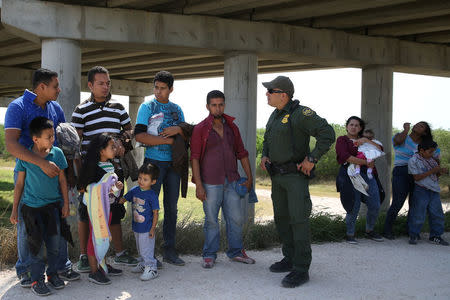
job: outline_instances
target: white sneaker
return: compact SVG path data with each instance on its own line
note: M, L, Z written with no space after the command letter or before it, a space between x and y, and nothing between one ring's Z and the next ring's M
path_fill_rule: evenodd
M147 281L155 278L158 277L158 273L157 270L151 270L149 266L145 266L145 268L142 275L141 274L140 279L143 281Z
M143 265L139 264L137 265L131 269L131 272L134 273L140 273L144 272L145 267Z

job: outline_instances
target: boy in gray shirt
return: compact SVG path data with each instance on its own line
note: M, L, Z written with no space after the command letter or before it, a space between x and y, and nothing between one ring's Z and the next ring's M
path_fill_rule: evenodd
M430 230L430 242L446 246L450 244L441 237L444 231L444 215L440 198L440 189L438 177L443 174L448 174L448 169L440 167L439 163L432 157L437 147L437 143L431 140L424 140L418 146L418 150L408 162L408 172L414 176L415 185L409 215L408 225L410 238L408 243L412 244L416 244L422 227L425 221L426 214L428 211Z

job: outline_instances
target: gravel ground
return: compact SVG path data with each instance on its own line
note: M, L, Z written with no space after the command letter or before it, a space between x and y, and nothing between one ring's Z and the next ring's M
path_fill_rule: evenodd
M229 261L224 254L220 253L216 266L209 270L202 269L200 265L201 257L183 256L187 263L183 268L165 264L160 272L160 276L152 281L146 282L139 281L138 274L132 274L129 268L123 267L124 275L111 278L113 282L110 286L99 286L87 281L87 275L83 274L81 280L68 283L65 289L53 292L49 299L209 299L446 299L450 299L450 247L434 245L427 242L427 236L423 235L417 246L409 245L406 238L390 241L378 242L362 239L358 245L343 243L313 244L313 260L310 271L310 281L303 286L293 289L282 288L279 283L285 274L269 273L268 268L271 263L281 258L280 248L263 251L248 251L248 254L256 259L256 265L246 265ZM13 269L0 271L0 299L37 299L29 289L20 288ZM450 233L445 233L446 240L450 240Z

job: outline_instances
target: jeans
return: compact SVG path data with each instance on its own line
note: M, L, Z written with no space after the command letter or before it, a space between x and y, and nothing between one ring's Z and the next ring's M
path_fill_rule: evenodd
M46 272L48 277L57 273L58 255L59 250L60 246L60 234L59 211L56 209L54 209L54 214L57 221L57 234L49 236L47 233L47 229L43 222L42 218L38 217L38 225L41 229L43 242L41 246L40 250L36 256L30 253L30 262L31 278L32 282L41 280L45 277L43 276L45 269L45 257L47 257L48 266ZM43 249L46 248L46 251Z
M221 207L226 224L226 231L228 243L228 249L226 253L229 259L240 255L243 248L242 237L242 231L244 215L244 207L245 203L237 193L236 190L237 181L229 182L225 179L225 183L220 185L203 184L206 192L206 199L203 203L203 209L205 213L204 231L205 239L203 250L203 257L208 258L217 258L216 254L219 249L220 241L220 228L218 220L218 214Z
M17 235L17 241L18 259L15 266L17 276L19 277L30 270L31 259L28 245L26 228L25 227L21 210L23 204L19 201L18 210L18 214ZM58 254L57 269L60 273L71 269L72 264L68 257L67 241L61 237ZM18 172L14 171L14 183L17 181Z
M159 161L147 158L145 158L144 163L151 163L159 167L160 173L159 177L156 183L150 188L159 196L162 184L163 188L163 200L164 210L163 233L163 237L165 242L164 246L166 250L173 249L175 248L175 241L177 217L177 204L179 196L180 184L180 175L175 172L172 167L172 162Z
M369 179L366 174L361 173L361 175L366 182L370 186L368 191L369 197L364 195L355 189L354 190L354 194L355 200L352 211L346 214L345 223L346 221L346 234L349 236L354 236L355 232L355 227L356 221L359 211L362 197L365 197L366 201L367 208L366 223L366 232L372 231L376 223L378 217L380 206L380 199L378 187L376 180L373 178Z
M408 227L409 225L409 236L419 236L422 227L425 221L426 213L428 213L428 219L430 227L430 237L440 237L444 231L444 215L439 193L430 190L417 185L415 185L413 196L410 209Z
M391 235L393 225L397 217L399 212L403 206L406 199L409 194L409 206L411 206L411 199L413 198L414 182L412 175L408 174L408 166L397 166L393 168L392 187L392 202L390 207L387 213L384 228L384 232Z

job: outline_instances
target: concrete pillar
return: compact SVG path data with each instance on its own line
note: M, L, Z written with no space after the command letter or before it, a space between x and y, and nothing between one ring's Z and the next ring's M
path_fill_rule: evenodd
M249 153L249 158L252 171L255 175L256 145L256 126L257 104L257 80L258 66L257 55L252 53L231 52L226 54L224 66L224 92L226 99L226 107L225 112L230 115L236 118L235 122L239 128L245 146ZM254 218L254 206L253 204L248 207L248 216L253 222ZM246 176L241 167L240 172L241 176Z
M362 94L361 113L362 119L366 121L366 128L372 128L375 134L375 138L383 143L384 151L386 154L385 158L377 159L376 166L380 180L386 193L386 198L382 205L381 209L385 211L389 207L391 196L391 168L392 146L392 123L393 101L393 71L391 67L387 66L377 66L367 66L362 69Z
M145 96L129 96L129 114L131 121L133 129L134 128L136 124L137 113L140 106L144 101L145 100ZM136 162L139 168L142 164L144 159L144 147L136 147L133 151L133 155L135 158Z
M66 120L70 121L72 113L77 105L80 103L81 66L81 51L79 43L77 41L65 39L47 39L42 41L42 56L41 67L49 69L57 72L61 91L57 100L62 107L65 114Z

